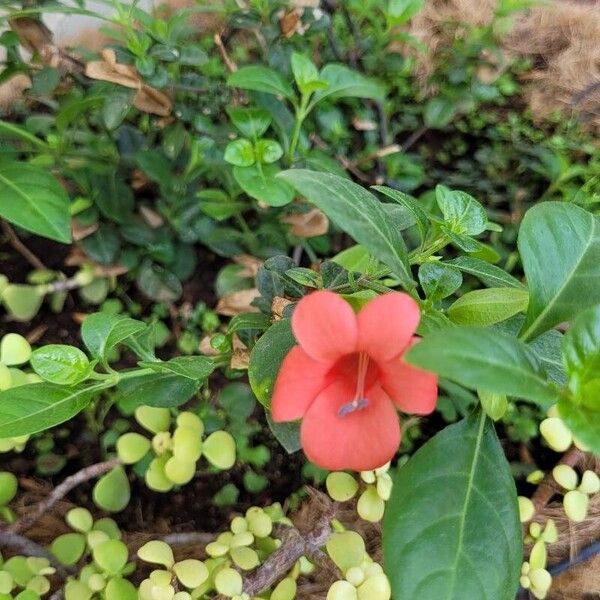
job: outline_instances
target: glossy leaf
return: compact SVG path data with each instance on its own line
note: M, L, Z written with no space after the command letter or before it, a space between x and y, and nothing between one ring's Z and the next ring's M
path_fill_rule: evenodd
M403 599L429 598L439 600L515 600L522 559L522 536L518 513L516 489L510 470L492 424L482 411L458 423L449 426L420 448L396 474L392 496L387 505L383 531L385 568L391 583L394 598Z
M435 302L451 295L462 285L462 275L459 270L440 262L427 262L420 266L418 274L419 281L428 299Z
M53 344L44 346L34 351L31 360L31 364L36 373L49 382L61 385L74 385L83 381L88 378L91 372L91 365L86 355L80 350L74 346Z
M565 321L573 318L578 312L600 302L600 224L597 218L576 205L556 202L544 202L533 207L525 215L519 232L518 245L530 292L530 301L526 320L521 333L522 339L530 339Z
M92 399L93 393L101 388L101 384L84 388L77 389L48 383L35 383L11 388L0 393L0 438L26 435L45 430L62 423L70 419L86 407Z
M485 230L487 223L487 216L484 207L470 195L464 192L450 189L442 185L436 186L436 199L439 207L444 217L445 222L455 234L471 236L479 234Z
M545 380L544 374L534 353L526 344L509 335L483 328L455 327L439 331L427 336L409 350L406 356L406 361L438 374L471 389L484 389L488 391L531 400L545 406L557 401L557 393Z
M84 321L81 328L81 333L83 341L90 352L93 356L101 359L105 358L107 352L131 336L142 331L146 327L145 323L130 318L123 315L113 315L102 313L95 313L88 316Z
M332 220L380 260L390 267L406 288L414 287L409 267L405 242L398 231L391 224L379 201L368 191L349 180L330 174L298 169L284 171L280 177L294 186L297 191L318 207Z
M262 165L261 170L257 166L241 167L234 167L233 171L235 179L246 194L255 199L266 203L272 206L283 206L291 202L294 198L294 189L284 181L275 177L279 170L275 165Z
M499 287L474 290L465 294L451 305L448 310L448 315L451 320L458 324L484 326L488 326L505 320L526 309L529 296L527 290L520 288Z
M230 106L226 110L233 123L245 137L255 140L262 136L266 131L271 123L271 117L267 111L255 108L246 108Z
M57 180L46 170L24 162L0 164L0 216L20 227L39 235L64 243L70 243L71 239L70 224L69 201L67 193Z

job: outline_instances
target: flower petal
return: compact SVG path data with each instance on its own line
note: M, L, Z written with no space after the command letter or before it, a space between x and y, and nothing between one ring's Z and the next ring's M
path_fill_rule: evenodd
M438 393L438 378L435 374L407 364L400 357L380 366L379 382L399 410L410 414L428 414L432 412L436 405ZM414 337L411 341L410 346L418 342L419 338Z
M294 311L292 318L292 328L297 341L309 356L319 361L332 363L342 356L355 351L357 336L357 326L356 317L349 304L336 294L326 291L317 291L306 296L300 301Z
M368 393L368 406L340 416L339 412L341 407L352 401L354 391L346 381L337 379L316 398L307 411L301 426L301 441L306 456L314 463L323 468L334 471L348 469L357 471L370 470L380 467L392 459L398 449L400 442L400 428L398 416L390 399L377 384Z
M300 346L294 346L287 355L282 363L275 385L271 405L272 417L274 421L279 422L291 421L299 419L303 416L312 402L331 381L328 377L329 365L316 361L307 355Z
M369 302L357 315L358 327L358 350L365 352L378 362L386 362L401 354L409 343L416 329L420 319L420 311L417 303L409 295L399 292L391 292L380 296Z

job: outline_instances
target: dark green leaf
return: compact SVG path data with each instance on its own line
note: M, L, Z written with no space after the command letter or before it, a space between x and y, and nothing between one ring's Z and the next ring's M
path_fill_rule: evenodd
M261 404L269 408L275 381L283 360L292 347L297 343L291 330L290 319L282 319L269 328L260 338L253 348L250 358L250 363L248 371L249 381L254 393Z
M171 373L157 373L126 379L118 384L116 400L121 408L127 413L132 411L140 405L147 405L155 407L177 407L188 401L198 390L199 383L192 379Z
M457 103L446 97L433 97L426 103L424 111L424 117L425 125L431 129L442 129L448 125L451 122L455 115L457 110Z
M406 288L414 287L409 267L405 242L398 231L392 227L387 216L380 203L373 195L360 186L346 179L334 175L305 170L294 169L283 172L280 176L294 186L296 190L321 209L331 219L376 257L392 269L394 273Z
M384 186L373 186L373 189L385 195L405 207L412 212L419 230L421 240L424 240L429 226L429 220L427 215L416 199L400 191Z
M24 162L17 162L0 164L0 216L20 227L39 235L64 243L70 243L71 239L69 205L69 199L64 189L56 179L46 170Z
M81 244L87 255L93 260L102 264L108 265L115 261L120 249L120 243L119 238L114 228L105 224L100 224L96 232L82 240Z
M164 268L146 261L140 268L136 281L138 286L143 293L151 299L160 302L165 302L170 303L180 299L182 292L182 286L180 281L176 275Z
M563 338L563 353L566 365L570 375L576 377L579 384L584 383L590 380L600 378L600 305L585 311L578 316Z
M205 381L215 369L214 361L211 357L205 356L179 356L164 362L140 362L138 366L152 369L157 372L171 373L197 381Z
M582 208L571 204L555 202L544 202L530 209L525 215L519 233L518 244L530 292L530 300L526 321L520 336L524 339L531 339L558 324L573 318L578 312L600 302L600 225L597 219Z
M522 559L522 536L514 481L493 426L482 411L439 433L415 453L408 463L399 469L395 478L393 494L387 505L383 532L385 564L394 597L398 599L473 600L514 600L517 591Z
M145 323L130 318L123 315L111 315L104 313L95 313L88 316L84 321L81 328L81 332L82 338L86 346L92 355L97 358L103 359L108 351L134 334L138 333L146 328Z
M426 337L410 349L406 356L406 361L438 374L471 389L484 389L488 391L531 400L545 406L557 401L557 393L546 381L534 352L524 343L509 335L487 329L455 327L441 330Z
M268 411L266 413L267 422L271 431L282 446L289 454L299 451L301 449L300 434L300 425L298 422L284 423L277 423L273 421Z
M462 285L462 275L459 270L440 262L428 262L421 265L418 272L419 281L428 299L435 302L451 295Z

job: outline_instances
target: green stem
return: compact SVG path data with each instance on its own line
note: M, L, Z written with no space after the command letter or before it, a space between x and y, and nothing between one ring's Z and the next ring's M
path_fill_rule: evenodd
M410 254L409 257L410 264L420 264L425 261L430 257L449 244L451 240L446 235L442 235L442 236L432 242L430 246L424 250L420 252Z
M288 153L287 161L290 167L293 165L295 154L299 141L302 125L309 112L307 108L310 96L302 94L300 106L296 107L295 118L296 119Z

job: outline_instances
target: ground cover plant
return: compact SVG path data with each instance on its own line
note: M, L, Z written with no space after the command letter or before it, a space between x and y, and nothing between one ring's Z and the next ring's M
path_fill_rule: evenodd
M277 1L256 0L147 7L143 2L9 1L3 13L1 93L13 94L0 123L0 454L0 600L115 600L266 599L389 600L586 598L599 588L591 575L600 539L600 227L598 219L598 149L589 115L557 103L536 120L528 104L536 64L526 52L506 52L508 35L545 8L514 0L498 0L486 21L472 23L447 16L437 24L438 44L424 44L417 25L431 18L434 3L421 0ZM90 35L59 41L43 19L95 17ZM580 562L576 596L562 582Z

